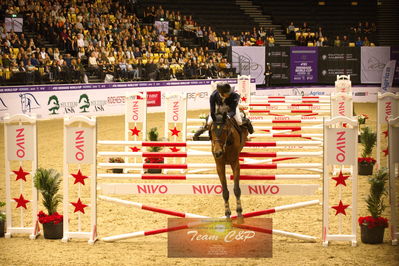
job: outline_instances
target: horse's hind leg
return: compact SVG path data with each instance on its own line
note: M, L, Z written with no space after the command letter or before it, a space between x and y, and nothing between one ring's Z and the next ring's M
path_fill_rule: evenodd
M225 216L230 220L231 212L229 205L229 192L227 186L227 182L225 172L225 165L221 165L220 167L218 164L217 169L218 174L222 187L223 197L225 205Z
M241 191L239 183L240 183L240 166L238 161L235 161L237 162L231 164L231 165L233 171L234 179L234 195L235 193L237 208L236 206L237 215L239 222L242 221L243 216L242 215L242 209L240 197L241 195Z

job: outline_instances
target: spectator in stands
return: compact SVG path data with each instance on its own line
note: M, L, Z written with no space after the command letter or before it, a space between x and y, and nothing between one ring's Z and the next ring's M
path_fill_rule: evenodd
M293 22L290 22L290 24L287 28L287 35L290 39L295 40L295 26Z
M337 35L334 41L334 47L341 47L341 41L339 36Z
M341 44L342 47L348 47L349 45L349 41L347 36L345 35L344 34Z
M360 35L358 38L357 36L357 41L355 43L356 47L360 47L363 46L363 40L362 42Z
M363 46L371 46L371 44L367 36L365 36L364 39Z

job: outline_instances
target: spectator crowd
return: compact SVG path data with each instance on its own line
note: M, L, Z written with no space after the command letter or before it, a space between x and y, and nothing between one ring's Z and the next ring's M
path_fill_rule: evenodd
M110 0L75 0L71 1L57 0L7 0L2 3L1 18L14 15L24 16L24 32L8 31L4 22L0 27L0 77L3 81L12 80L22 83L32 83L55 82L59 83L88 82L88 77L94 77L101 81L105 79L118 81L218 78L231 77L235 76L235 71L227 60L228 46L275 46L275 36L273 28L265 29L261 27L236 35L226 32L216 33L211 27L200 25L190 16L183 15L178 11L165 10L162 6L148 6L138 12L137 0L114 1ZM348 46L356 37L355 46L369 45L375 34L375 24L363 23L351 28L349 36L337 37L331 42L320 26L315 32L305 23L298 29L292 22L287 29L288 37L294 39L298 45L307 45L311 43L316 46ZM26 36L26 32L34 33L34 38Z
M370 46L375 45L376 39L376 24L367 22L359 22L357 25L350 27L344 35L328 36L327 35L322 27L311 28L306 21L299 27L295 26L293 21L291 22L286 29L287 37L295 41L296 46L318 46L351 47Z

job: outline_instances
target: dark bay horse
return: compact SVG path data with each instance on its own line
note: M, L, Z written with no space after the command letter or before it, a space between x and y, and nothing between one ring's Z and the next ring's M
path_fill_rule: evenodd
M229 192L227 187L226 172L226 165L229 164L232 168L234 179L234 193L236 197L237 207L236 209L238 218L242 221L242 208L240 199L241 193L239 184L240 178L240 170L239 155L244 145L248 135L248 132L246 128L241 128L241 135L239 131L239 127L233 118L227 118L226 112L223 115L219 114L216 115L216 120L211 123L210 132L212 144L212 153L216 163L217 171L223 190L223 197L225 204L225 215L229 220L231 213L229 202Z

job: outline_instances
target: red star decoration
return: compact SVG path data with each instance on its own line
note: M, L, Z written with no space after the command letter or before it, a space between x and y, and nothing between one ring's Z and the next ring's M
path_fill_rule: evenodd
M134 147L129 147L132 151L133 152L137 152L141 150L140 148Z
M344 205L340 199L339 205L333 206L331 207L334 208L336 210L336 214L334 215L339 215L337 214L341 213L345 215L346 215L345 209L348 208L349 205Z
M85 213L84 208L88 206L88 205L82 203L79 197L78 200L76 203L72 202L71 203L75 208L74 213L79 211L83 213L84 215Z
M385 138L387 138L389 133L389 131L387 130L385 131L383 131L383 133L385 136Z
M16 200L17 204L16 208L22 207L26 209L27 209L26 204L31 201L24 199L23 195L21 193L19 198L13 198L15 202Z
M336 185L337 186L341 184L345 186L346 186L346 179L348 179L349 175L345 176L341 173L343 172L341 170L338 176L339 177L335 177L331 178L333 179L337 182Z
M241 97L242 102L246 102L247 100L247 98L245 97Z
M168 148L172 151L170 152L177 152L181 150L176 147L171 147L173 148Z
M177 128L175 127L172 129L168 129L172 132L172 136L178 136L181 131L177 130Z
M383 150L383 152L385 157L389 155L389 153L388 146L387 148Z
M135 125L134 129L130 129L131 132L132 130L132 136L137 135L135 136L139 136L139 134L141 131L140 129L139 131Z
M79 183L83 184L84 186L85 184L84 179L89 178L86 176L82 175L81 171L79 170L81 169L79 169L77 174L71 174L75 179L75 180L74 184Z
M12 171L17 175L16 180L16 181L20 179L24 180L26 183L26 175L31 174L28 172L24 172L21 166L20 167L18 171Z

